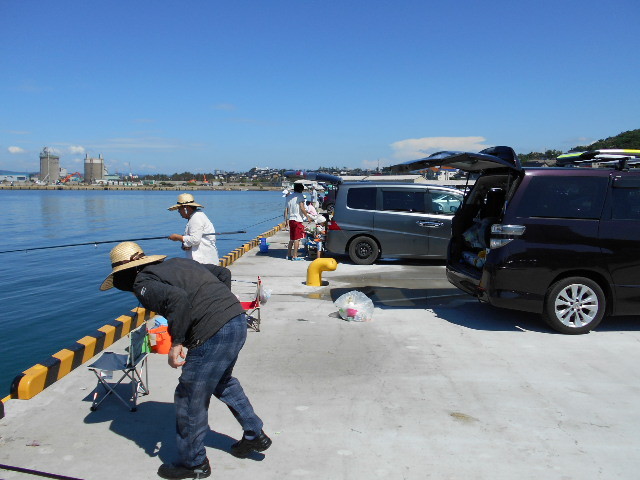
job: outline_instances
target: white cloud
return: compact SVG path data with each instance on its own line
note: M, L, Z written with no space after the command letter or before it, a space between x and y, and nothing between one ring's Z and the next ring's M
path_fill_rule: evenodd
M394 151L393 157L400 160L408 160L421 158L436 152L448 150L467 151L478 151L488 147L489 145L482 144L487 140L483 137L478 136L476 137L427 137L415 139L408 139L395 142L390 145Z
M563 141L563 144L572 147L580 145L581 146L588 146L596 142L598 140L593 138L585 137L573 137L575 138L570 138ZM540 149L541 152L547 149Z
M51 90L50 87L43 86L30 79L31 80L24 80L21 84L17 86L17 90L24 92L31 93L39 93Z
M98 151L127 150L133 149L146 150L171 150L186 149L201 148L204 144L196 143L184 143L180 140L149 136L144 136L140 137L122 137L106 139L102 143L92 144L90 149Z
M231 111L236 110L236 106L234 104L228 103L221 103L214 106L214 109L218 110Z
M81 146L76 146L72 145L68 147L68 149L69 153L74 154L82 154L86 153L85 148Z
M390 161L386 158L378 158L380 159L370 160L362 160L361 163L360 167L364 169L369 169L374 170L378 168L378 167L382 168L388 166Z
M14 154L18 154L23 153L26 151L20 147L14 146L9 146L7 149L9 153Z
M143 163L138 167L143 171L155 171L157 170L157 166L155 165Z

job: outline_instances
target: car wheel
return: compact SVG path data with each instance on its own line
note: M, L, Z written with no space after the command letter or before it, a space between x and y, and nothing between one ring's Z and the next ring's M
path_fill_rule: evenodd
M377 259L379 257L380 251L376 241L369 237L361 236L352 240L349 246L349 256L354 263L361 265L369 265L374 263Z
M606 304L605 296L602 289L596 282L584 277L569 277L554 283L547 292L544 309L544 317L549 326L560 332L568 334L580 334L587 333L598 325L604 316Z

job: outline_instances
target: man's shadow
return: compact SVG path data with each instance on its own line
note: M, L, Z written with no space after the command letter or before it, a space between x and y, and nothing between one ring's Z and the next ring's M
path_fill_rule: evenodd
M110 430L120 436L134 442L150 457L157 457L164 463L176 463L178 460L176 440L175 417L175 408L173 403L150 401L143 401L138 404L136 412L131 412L116 398L109 398L96 411L88 413L84 420L86 424L110 423ZM209 430L205 438L205 447L216 449L231 455L231 447L237 440L225 434ZM265 458L265 454L253 452L247 458L258 461ZM126 395L128 385L122 385L123 389L122 394ZM83 400L88 402L92 401L92 393Z

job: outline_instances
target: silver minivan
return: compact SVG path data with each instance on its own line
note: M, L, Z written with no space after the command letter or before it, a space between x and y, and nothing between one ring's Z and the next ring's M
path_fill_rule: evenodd
M447 248L451 234L451 220L463 200L463 193L453 188L425 184L363 181L339 183L335 200L334 215L328 223L326 245L328 251L335 254L348 254L354 263L364 265L372 264L381 257L445 259L447 255Z

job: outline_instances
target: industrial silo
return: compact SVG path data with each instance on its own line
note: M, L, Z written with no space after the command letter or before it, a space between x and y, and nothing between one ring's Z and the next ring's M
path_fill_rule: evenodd
M60 167L59 160L59 156L53 154L48 147L44 147L40 155L40 172L39 177L42 182L53 183L57 182L59 178Z
M103 178L104 170L104 160L100 154L98 158L90 158L86 153L84 163L84 179L85 183L90 184L95 183Z

